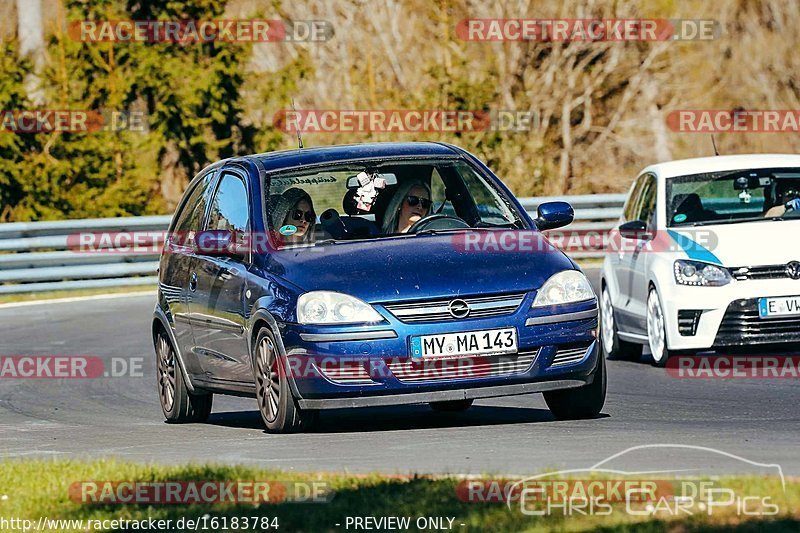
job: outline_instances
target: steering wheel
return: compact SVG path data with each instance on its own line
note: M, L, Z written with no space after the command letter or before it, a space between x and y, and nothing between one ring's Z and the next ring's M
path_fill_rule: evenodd
M461 219L457 217L439 213L436 213L422 218L416 222L409 228L408 233L416 233L420 231L432 229L434 230L471 228L471 226Z

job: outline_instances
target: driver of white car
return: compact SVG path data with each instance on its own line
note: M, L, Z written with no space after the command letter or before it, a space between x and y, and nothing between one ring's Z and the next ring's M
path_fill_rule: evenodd
M791 210L800 210L800 189L795 186L787 186L778 191L776 203L764 213L765 218L784 216L782 215Z

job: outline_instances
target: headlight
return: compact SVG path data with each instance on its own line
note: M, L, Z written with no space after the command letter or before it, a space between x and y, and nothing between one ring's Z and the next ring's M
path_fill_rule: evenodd
M538 307L549 306L582 301L593 299L596 297L594 292L586 277L581 272L574 270L566 270L558 273L550 277L544 284L538 292L532 307Z
M328 291L314 291L303 294L298 298L297 309L298 324L345 324L379 322L383 320L382 316L369 305L354 297L340 293Z
M680 285L701 286L720 286L728 284L733 280L728 270L718 265L698 261L682 260L677 260L674 264L674 274L676 282Z

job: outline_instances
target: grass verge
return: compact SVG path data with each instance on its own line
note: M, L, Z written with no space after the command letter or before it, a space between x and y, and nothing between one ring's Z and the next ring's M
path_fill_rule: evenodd
M402 477L398 476L294 473L237 466L213 466L209 465L163 466L104 460L86 462L67 460L7 460L0 463L0 530L12 531L11 518L27 519L38 525L39 519L84 520L82 524L57 524L50 531L133 531L133 527L109 522L92 524L86 521L171 519L171 531L187 531L186 519L197 520L199 530L224 531L242 530L245 518L258 518L257 526L249 525L248 531L280 530L285 531L325 531L354 530L353 517L409 517L411 531L419 531L416 521L419 517L441 517L442 523L428 522L431 530L442 524L454 531L631 531L797 531L800 527L800 482L788 480L784 492L777 477L724 477L713 480L714 486L729 489L737 495L737 502L711 509L701 504L690 506L683 503L684 512L667 512L676 506L674 501L636 507L645 514L635 516L626 512L624 503L613 503L609 509L595 507L593 513L571 511L567 517L563 507L553 507L547 516L530 516L522 513L516 504L510 510L504 503L468 502L456 495L465 495L465 480L452 477ZM209 481L270 481L272 496L283 494L278 486L306 497L314 483L327 485L320 495L333 496L325 503L273 503L134 505L85 504L82 493L90 498L102 495L103 482L128 481L154 483L172 481ZM79 484L86 481L98 482L98 490ZM388 529L373 522L373 529ZM176 527L180 519L184 520L184 528ZM751 497L744 505L738 500ZM544 511L540 504L532 509Z

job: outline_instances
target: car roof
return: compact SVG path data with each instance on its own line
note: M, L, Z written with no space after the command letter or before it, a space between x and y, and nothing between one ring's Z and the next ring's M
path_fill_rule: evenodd
M671 161L652 165L644 169L641 173L652 172L661 178L666 178L711 172L726 171L754 168L767 168L800 167L800 155L792 154L742 154L734 155L715 156Z
M245 159L257 159L267 172L306 165L353 160L377 158L404 157L453 157L460 156L463 152L454 146L442 143L430 142L386 142L382 143L370 143L313 147L264 153L245 157Z

